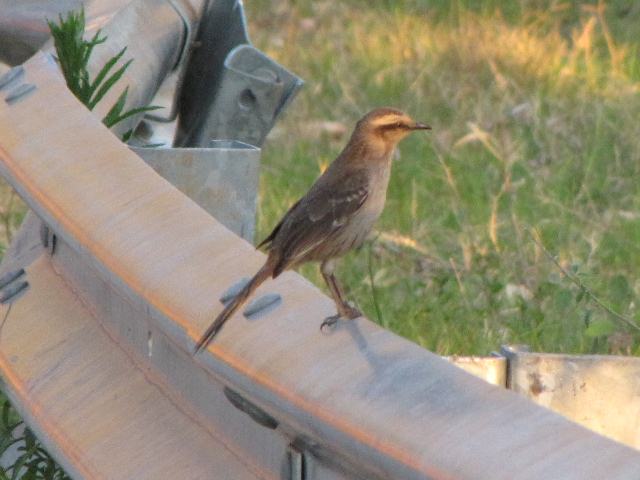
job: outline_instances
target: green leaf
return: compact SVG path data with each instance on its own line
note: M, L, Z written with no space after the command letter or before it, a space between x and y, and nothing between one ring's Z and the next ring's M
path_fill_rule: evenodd
M4 428L8 428L9 424L9 414L11 406L8 400L4 399L2 406L2 416L1 414L2 421L2 425Z
M585 336L593 338L611 335L616 330L616 326L610 319L606 318L598 318L590 322L589 326L585 329Z
M609 282L610 302L619 308L625 308L633 296L633 292L626 277L622 275L614 275Z
M13 464L12 469L12 473L11 480L17 480L19 477L22 471L24 465L28 459L28 454L26 453L20 456L17 461Z
M94 95L94 92L98 89L109 72L122 57L128 47L124 47L118 54L113 57L107 62L105 64L96 77L90 86L90 94L95 96L90 100L87 106L91 111L103 97L107 93L108 89L103 92L101 96L97 95L99 94Z
M110 128L117 122L120 115L124 107L128 93L128 87L123 91L116 102L102 120L105 125Z
M86 64L85 60L87 47L87 43L83 39L85 24L84 10L82 8L79 13L69 12L65 19L59 14L59 26L50 21L47 22L53 37L58 60L67 84L69 88L79 100L84 102L84 97L86 96L85 83Z
M91 109L95 106L114 85L122 76L133 60L129 60L120 68L106 80L98 90L93 99L88 107Z
M553 299L555 308L560 312L566 311L571 305L573 298L572 292L568 289L561 288L559 287L554 293Z
M128 131L123 134L122 139L123 143L124 143L128 142L131 137L133 133L133 129L129 129Z
M137 114L160 109L164 107L158 106L147 106L145 107L140 107L129 110L123 114L117 117L115 124Z
M65 17L59 15L57 24L52 21L46 20L53 38L56 56L69 90L90 110L93 110L96 106L123 76L133 60L128 60L119 68L115 72L111 73L126 52L126 46L104 64L92 82L87 67L95 47L107 41L107 36L101 36L101 30L97 31L89 41L84 39L86 23L84 9L82 8L77 12L69 12ZM103 123L109 128L122 121L135 115L160 108L155 106L138 107L124 112L128 91L128 86L120 95L103 119ZM125 137L130 137L132 133L126 132Z
M89 42L85 42L85 49L84 54L82 58L82 66L86 68L88 64L89 59L95 46L96 46L105 42L107 37L99 38L101 31L102 30L98 30L93 37ZM81 32L84 33L84 24ZM82 41L81 37L79 41Z

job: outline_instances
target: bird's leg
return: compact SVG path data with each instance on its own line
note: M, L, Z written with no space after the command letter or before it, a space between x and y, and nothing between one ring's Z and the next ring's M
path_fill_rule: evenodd
M336 278L333 273L334 269L334 262L330 259L322 262L320 268L323 277L331 293L337 308L337 314L326 318L321 325L321 329L332 326L341 318L346 319L354 319L363 315L358 309L357 309L348 304L345 300Z

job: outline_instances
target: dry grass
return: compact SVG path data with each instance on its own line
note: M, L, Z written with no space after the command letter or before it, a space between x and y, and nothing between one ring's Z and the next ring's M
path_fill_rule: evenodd
M487 353L503 342L527 343L539 351L638 353L640 314L640 136L638 131L640 68L636 59L640 35L640 3L635 0L590 1L530 0L382 0L378 2L310 0L252 0L246 3L256 45L306 79L308 85L269 139L265 152L259 229L264 235L338 153L354 120L374 106L392 104L435 126L430 138L412 138L403 144L390 187L388 203L374 240L360 252L345 259L341 273L352 297L374 320L441 354ZM26 209L4 182L0 186L0 246L8 244ZM303 273L322 286L315 267L304 267Z
M486 353L504 342L524 342L544 351L603 352L618 348L606 339L623 337L638 351L636 332L601 308L546 257L531 238L531 233L611 309L635 323L640 320L636 307L640 289L640 222L639 205L640 143L636 119L640 116L639 77L634 58L636 44L616 40L627 27L617 16L616 30L608 24L614 6L553 2L519 2L509 19L490 4L472 11L458 2L454 12L444 7L421 7L421 2L405 2L405 7L368 7L362 2L278 2L262 10L260 1L248 6L254 41L269 54L307 80L306 87L266 145L259 231L265 234L287 207L301 195L346 141L344 133L362 113L377 105L394 105L433 125L431 138L412 138L402 145L391 183L387 207L379 224L380 236L362 251L346 258L341 272L351 296L373 319L439 353ZM321 286L321 280L312 266L301 271Z
M410 138L401 147L391 183L387 207L372 242L344 260L340 273L352 297L374 320L441 354L487 353L503 342L529 343L538 350L576 352L640 351L635 325L640 322L637 305L640 292L640 139L636 122L640 115L640 70L636 60L639 7L633 2L490 1L421 2L409 0L371 4L357 0L339 2L302 0L297 2L257 0L246 4L255 44L306 79L306 87L271 136L265 150L259 230L264 235L339 152L355 119L374 106L395 105L434 126L432 135ZM6 186L0 188L0 235L6 246L25 209ZM314 265L301 272L322 286ZM551 252L558 266L544 252Z
M0 179L0 256L3 254L6 248L11 242L13 235L19 227L26 212L26 206L16 193L5 181Z

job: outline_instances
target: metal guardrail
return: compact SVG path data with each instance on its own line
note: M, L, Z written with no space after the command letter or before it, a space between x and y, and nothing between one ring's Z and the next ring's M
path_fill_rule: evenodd
M88 36L100 29L108 41L93 51L87 68L94 76L109 59L123 48L127 48L126 57L134 60L122 78L95 109L96 116L102 117L127 85L129 93L127 103L130 108L148 105L163 83L165 92L175 83L172 102L158 115L148 115L144 124L151 133L157 127L172 134L161 141L171 144L176 124L180 148L147 149L137 148L137 153L162 175L230 229L247 240L253 241L260 151L259 147L279 115L301 86L302 81L250 45L242 5L239 0L92 0L36 0L29 5L0 0L0 39L3 45L0 59L22 62L41 47L53 52L52 42L48 40L46 21L84 4ZM114 134L120 135L139 124L141 113L111 127ZM239 149L237 140L248 141L252 144ZM150 143L133 136L139 146ZM182 131L191 132L190 138L185 138ZM173 79L166 80L173 71Z
M577 425L514 394L474 378L440 358L362 319L343 324L328 336L319 331L320 320L333 311L333 303L299 275L290 272L258 289L257 298L274 291L283 297L280 306L247 317L237 314L206 352L194 359L190 354L196 340L220 307L217 298L241 277L257 269L264 258L150 169L71 97L52 62L40 54L27 63L20 83L0 92L0 172L43 221L40 245L15 243L2 269L26 268L15 280L29 284L1 307L0 368L8 394L48 448L75 478L262 478L321 479L375 478L438 479L636 479L640 470L640 453ZM23 85L34 86L10 104L5 99Z
M588 355L571 355L529 352L521 349L504 347L501 352L508 360L507 387L537 403L604 435L640 450L640 358L628 356Z
M87 21L87 35L93 35L99 28L109 40L93 51L87 68L95 75L107 61L123 48L127 47L125 59L134 59L120 81L96 107L96 114L102 118L116 101L125 86L129 87L127 108L148 105L163 81L189 54L193 35L189 32L197 31L205 0L174 0L168 1L146 0L35 0L28 5L10 0L0 0L0 42L3 46L0 59L9 60L11 64L21 64L41 48L52 53L54 49L45 20L57 21L59 13L85 6ZM121 135L137 124L140 116L134 116L114 126L112 131L117 135Z
M179 81L173 104L166 109L146 116L156 121L173 121L179 113L175 146L207 148L212 139L237 140L260 147L274 123L301 87L302 80L269 58L251 45L241 0L35 0L27 4L10 0L0 0L0 60L15 65L22 63L41 48L53 53L46 23L47 19L56 20L59 14L84 6L87 18L87 36L100 29L109 40L93 51L87 68L95 75L106 62L123 48L127 47L125 59L134 59L121 80L95 108L101 118L115 102L126 84L130 87L126 108L148 105L169 73L176 70ZM114 134L121 135L137 124L140 116L134 116L112 127Z
M155 148L135 147L131 149L165 179L189 197L230 230L248 241L253 242L254 235L261 149L238 141L215 140L209 143L209 148Z
M640 450L640 403L637 396L640 391L640 358L628 356L598 355L579 355L531 352L526 345L502 346L500 353L487 357L447 357L450 362L492 384L509 389L575 422L612 439Z
M234 139L260 147L275 121L293 98L302 85L302 80L270 59L250 44L244 13L241 0L217 0L209 2L197 35L198 47L193 49L187 65L179 100L179 118L174 146L206 146L211 138Z

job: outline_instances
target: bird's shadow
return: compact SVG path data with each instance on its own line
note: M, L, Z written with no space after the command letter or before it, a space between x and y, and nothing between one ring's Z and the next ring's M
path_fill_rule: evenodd
M408 409L415 407L415 398L426 397L426 391L432 388L432 382L425 382L426 376L423 362L414 355L408 355L405 349L394 348L394 351L381 352L392 338L388 338L373 342L361 331L361 324L357 321L340 321L335 327L335 331L346 330L351 336L359 352L363 356L370 368L370 374L359 375L351 385L362 397L395 408L399 407ZM398 395L399 391L414 392L409 395ZM378 332L382 335L388 332Z
M361 329L359 322L357 320L337 321L331 333L336 333L340 330L346 330L351 336L360 353L361 353L371 368L374 377L378 376L386 370L391 360L400 357L396 354L382 353L377 353L367 340Z

